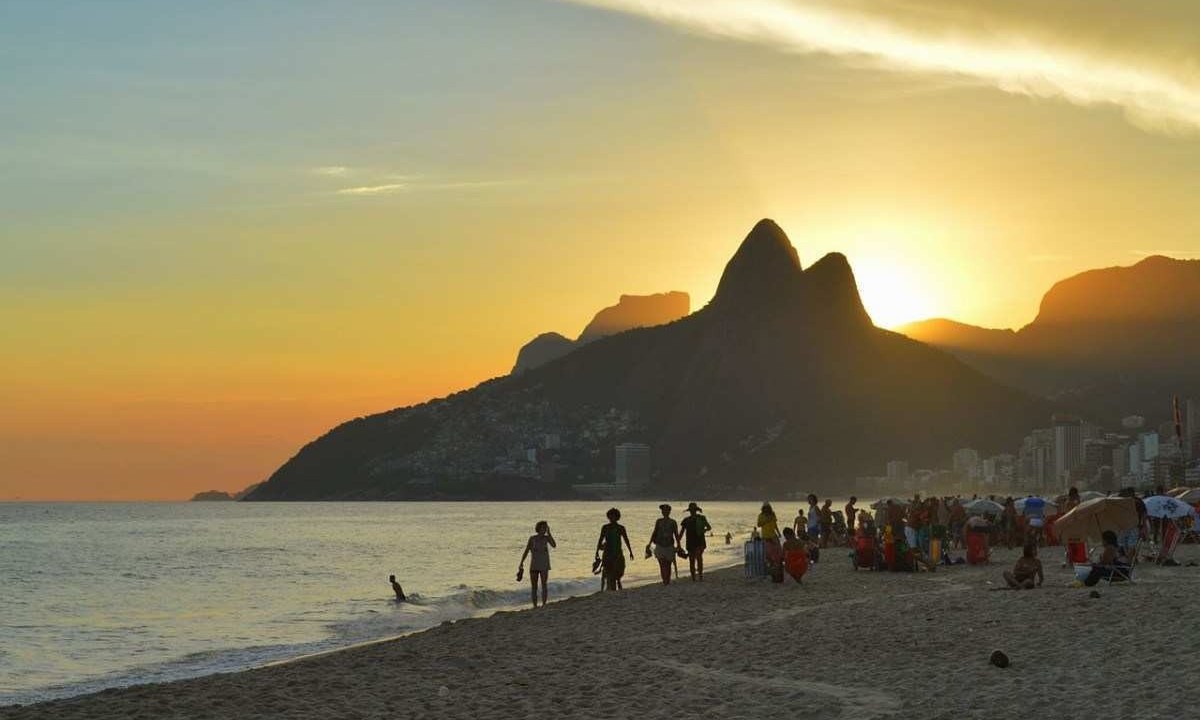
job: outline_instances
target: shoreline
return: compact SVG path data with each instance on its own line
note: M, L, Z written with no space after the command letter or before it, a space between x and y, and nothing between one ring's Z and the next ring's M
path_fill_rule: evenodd
M802 585L744 579L739 565L707 572L704 584L683 579L667 587L651 583L619 592L566 597L541 610L498 610L490 615L448 622L417 632L266 664L252 669L157 684L133 686L30 705L0 707L2 719L80 718L357 717L522 717L541 712L553 717L632 714L664 719L695 702L717 717L756 716L786 708L817 717L884 717L899 714L949 718L1010 716L1011 700L1037 683L1039 713L1059 717L1128 717L1180 717L1179 709L1154 700L1156 688L1186 683L1197 668L1189 648L1200 636L1200 622L1188 619L1194 595L1200 591L1200 568L1139 566L1135 585L1099 585L1100 599L1067 586L1072 572L1059 566L1063 548L1042 550L1047 586L1033 591L991 592L1016 553L999 549L991 566L941 568L933 574L855 572L837 550L829 549ZM1156 636L1142 640L1139 617L1169 617L1183 637L1171 644ZM1003 649L1013 660L1004 671L987 663L992 649ZM1180 561L1200 560L1200 545L1180 548ZM1152 667L1156 681L1145 685L1132 681ZM1080 704L1082 690L1087 689L1087 709Z

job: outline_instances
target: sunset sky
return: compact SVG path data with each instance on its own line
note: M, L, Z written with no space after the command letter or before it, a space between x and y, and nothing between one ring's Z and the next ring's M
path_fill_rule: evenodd
M1001 328L1032 321L1042 293L1055 281L1088 268L1131 264L1148 253L1200 258L1200 4L1192 0L982 0L978 2L831 0L446 0L194 3L14 0L0 9L0 499L181 499L208 488L235 490L264 478L305 443L342 420L446 394L508 371L520 345L543 330L577 335L595 311L625 294L685 290L697 309L711 298L724 263L756 220L771 216L788 232L806 266L832 250L848 255L872 318L884 328L935 315Z

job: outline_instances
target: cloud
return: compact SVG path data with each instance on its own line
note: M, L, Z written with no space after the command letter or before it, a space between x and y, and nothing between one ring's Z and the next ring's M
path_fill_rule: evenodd
M327 177L346 177L350 172L350 168L345 166L322 166L312 168L311 172L316 175Z
M340 195L359 196L368 196L393 194L403 192L409 189L410 185L406 183L391 183L378 185L350 187L337 190L336 194Z
M1179 41L1179 23L1197 19L1189 5L1168 0L1137 5L1144 16L1160 11L1157 27L1137 17L1123 22L1128 9L1113 3L1085 3L1063 0L1063 4L985 1L963 4L914 0L903 2L760 0L562 0L641 16L692 32L766 45L784 52L825 54L840 57L855 64L895 71L949 75L987 85L1007 93L1057 99L1085 107L1108 105L1121 108L1132 123L1149 131L1200 133L1200 79L1194 41ZM1108 25L1100 25L1095 16L1111 11Z
M424 180L417 176L388 176L388 179L397 180L403 179L405 182L393 182L382 184L343 188L336 191L336 195L355 196L373 196L415 192L442 191L465 191L512 186L520 183L512 180L452 181L442 181Z

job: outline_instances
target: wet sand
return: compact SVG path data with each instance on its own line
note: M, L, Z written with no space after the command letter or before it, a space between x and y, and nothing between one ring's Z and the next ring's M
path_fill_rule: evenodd
M743 579L740 568L714 572L701 584L688 581L566 600L541 610L501 613L491 618L456 622L407 637L243 672L123 689L25 707L0 707L1 719L214 718L484 718L635 717L651 720L695 713L714 718L864 718L892 716L930 718L1181 718L1197 712L1184 700L1200 666L1195 649L1200 641L1200 567L1139 567L1135 585L1098 585L1101 598L1089 598L1090 589L1070 589L1071 571L1061 568L1062 548L1047 548L1041 553L1048 574L1045 587L1032 591L996 591L1018 551L997 550L992 566L939 568L936 573L906 574L853 571L842 551L828 550L802 585ZM988 663L993 649L1005 651L1013 664L1004 670ZM1200 562L1200 546L1183 546L1176 557Z

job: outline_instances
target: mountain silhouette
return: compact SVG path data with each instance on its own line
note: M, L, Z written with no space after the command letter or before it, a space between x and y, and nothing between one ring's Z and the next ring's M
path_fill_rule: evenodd
M844 493L846 481L860 474L879 475L888 459L908 459L916 465L943 463L957 447L973 447L985 453L1014 448L1029 428L1045 423L1053 409L1048 404L996 382L942 351L874 326L862 305L850 265L843 256L831 253L806 270L783 231L772 220L758 222L727 264L712 302L697 312L665 325L631 330L597 340L537 369L491 381L447 398L349 422L303 448L252 495L251 499L309 499L501 496L517 482L504 474L520 474L521 454L534 447L539 467L553 466L554 477L526 483L533 493L569 492L569 482L612 480L614 444L631 440L650 444L653 470L651 492L686 491L697 496L716 497L803 490Z
M648 327L667 323L685 316L690 312L690 299L686 292L674 291L643 296L633 295L622 295L617 304L600 310L587 325L577 339L573 341L558 333L549 332L539 335L521 348L512 372L518 374L555 360L583 345L603 337L639 327Z
M1006 384L1075 405L1106 424L1131 413L1166 420L1173 396L1200 396L1200 340L1195 329L1200 326L1200 261L1151 256L1131 266L1091 270L1058 282L1045 294L1035 320L1018 331L985 329L939 318L911 324L900 329L905 335L953 353L963 361Z

